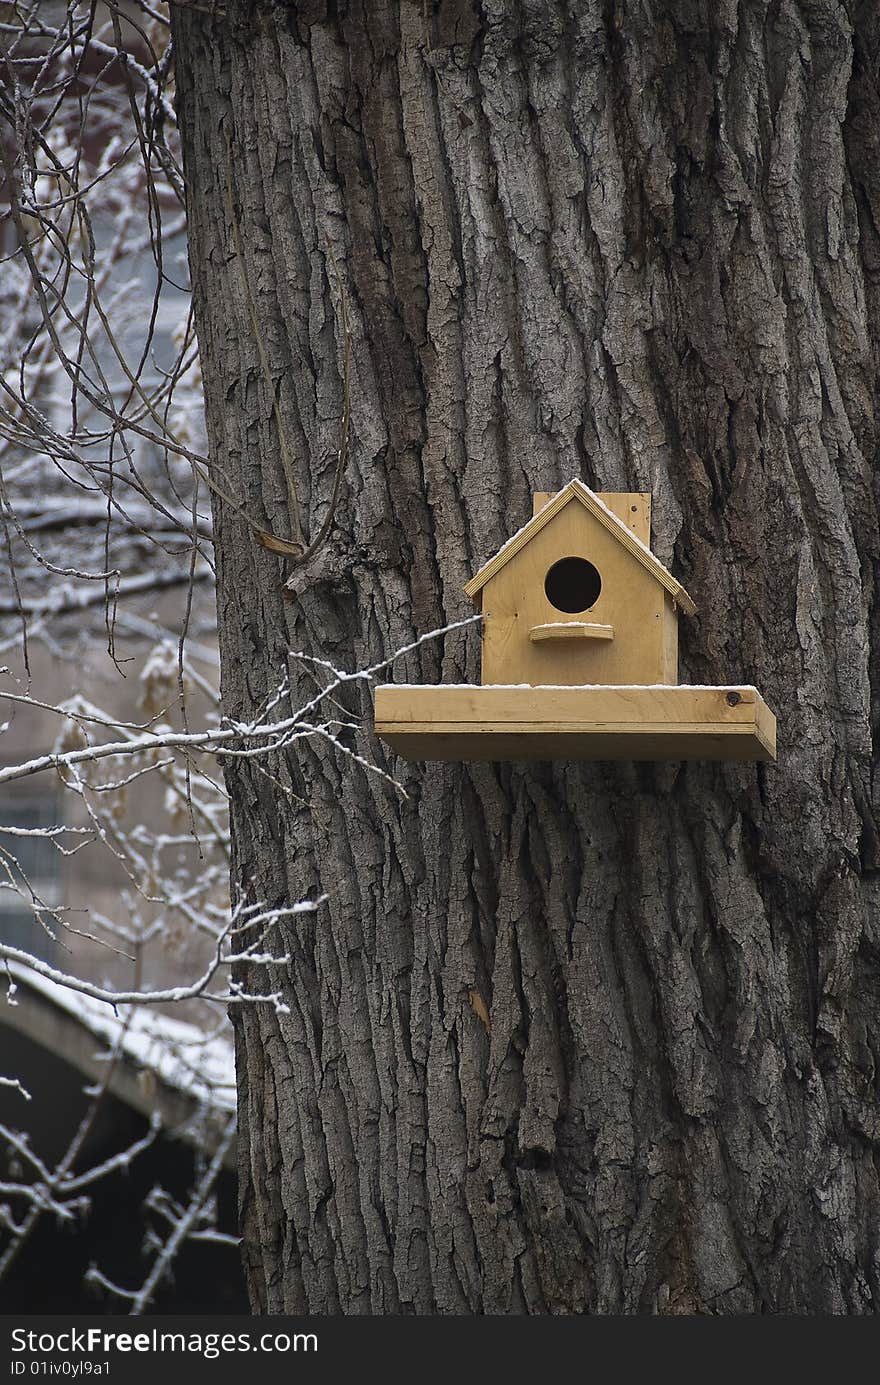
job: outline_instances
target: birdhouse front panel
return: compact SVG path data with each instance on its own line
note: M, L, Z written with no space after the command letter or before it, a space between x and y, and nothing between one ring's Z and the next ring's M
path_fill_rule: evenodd
M481 591L483 617L482 684L549 686L661 684L677 683L677 620L673 599L651 572L581 503L566 504L487 580Z

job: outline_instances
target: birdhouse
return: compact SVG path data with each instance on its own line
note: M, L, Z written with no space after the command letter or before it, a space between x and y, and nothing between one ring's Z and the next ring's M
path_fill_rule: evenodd
M376 689L376 733L399 753L410 759L775 759L775 718L753 686L697 687L678 684L678 622L681 612L692 617L697 609L687 592L650 550L650 496L645 494L596 494L577 478L556 494L536 493L532 518L493 555L464 587L484 616L480 686L387 686Z
M678 678L678 609L694 614L696 608L685 590L650 551L650 497L642 494L600 497L576 479L554 496L535 495L535 516L480 569L464 589L481 606L485 619L482 653L482 684L585 685L677 684Z

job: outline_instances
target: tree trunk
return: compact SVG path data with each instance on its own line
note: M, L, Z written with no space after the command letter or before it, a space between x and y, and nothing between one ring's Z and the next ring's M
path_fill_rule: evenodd
M328 514L343 408L343 301L351 320L351 448L329 538L307 565L283 564L214 493L224 709L249 719L291 669L294 708L312 695L317 671L290 649L354 670L471 611L461 585L529 516L531 490L553 491L576 474L596 489L652 491L654 549L696 599L699 616L683 623L682 682L755 682L780 718L779 764L403 764L372 738L370 689L351 684L344 709L361 720L345 743L398 778L408 797L315 737L265 765L230 761L237 889L275 904L323 891L327 901L279 940L290 961L260 984L283 991L289 1015L265 1006L238 1011L242 1231L253 1310L272 1313L862 1313L880 1308L878 825L871 772L879 642L872 570L879 549L874 475L880 252L880 20L871 0L319 0L253 5L227 0L225 9L172 5L179 105L190 200L190 246L211 450L225 489L276 535L292 533L283 459L285 437L308 538ZM479 634L470 626L397 662L398 682L479 681Z

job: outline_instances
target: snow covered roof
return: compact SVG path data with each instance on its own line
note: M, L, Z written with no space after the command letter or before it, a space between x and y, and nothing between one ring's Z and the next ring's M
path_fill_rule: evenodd
M483 587L511 559L524 548L543 527L571 501L578 500L599 523L666 589L681 608L692 616L696 611L695 604L685 589L619 517L614 514L593 491L578 478L574 478L558 492L515 534L487 561L464 587L465 593L476 599Z
M119 1042L124 1055L138 1067L151 1071L163 1082L199 1104L224 1112L232 1112L237 1107L233 1042L222 1033L207 1035L197 1026L146 1007L113 1006L61 985L13 961L3 965L17 984L35 990L53 1005L69 1014L93 1035L111 1047Z

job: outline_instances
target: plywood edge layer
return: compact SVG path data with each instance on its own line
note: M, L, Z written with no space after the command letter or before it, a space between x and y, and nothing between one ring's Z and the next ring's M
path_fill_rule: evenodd
M556 622L537 625L529 629L529 637L532 642L539 642L549 640L593 639L610 640L614 638L614 629L612 625L584 622Z
M464 734L539 734L546 731L555 734L633 734L648 733L659 736L700 733L722 735L754 734L758 728L754 722L737 724L702 721L667 723L627 721L615 722L605 721L525 722L507 721L503 723L440 721L411 722L377 721L375 725L377 733L425 735L435 731L443 735L458 732Z
M431 727L379 728L380 737L403 758L419 761L497 761L548 760L709 761L770 762L775 758L753 727L702 726L675 728L660 736L654 729L629 725L622 728L510 728L488 730L484 728Z
M775 715L760 695L756 696L755 715L757 734L770 753L772 759L776 761L777 739L777 724Z

